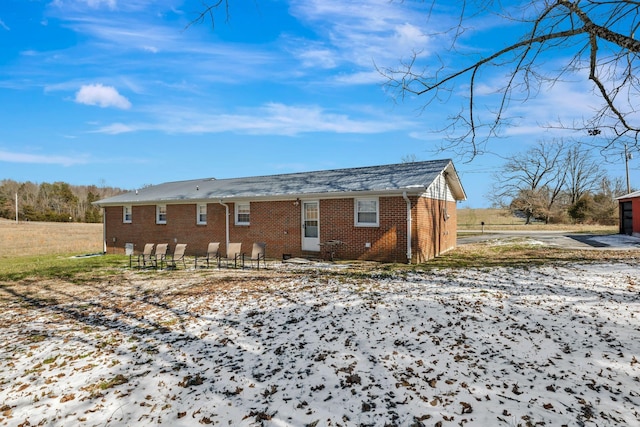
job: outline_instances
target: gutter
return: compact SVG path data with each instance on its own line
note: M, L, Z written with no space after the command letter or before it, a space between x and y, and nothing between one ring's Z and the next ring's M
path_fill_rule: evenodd
M335 192L323 193L292 193L264 196L266 195L244 195L240 196L236 195L215 194L208 197L188 198L140 199L142 198L107 201L102 200L91 203L97 206L104 207L130 205L143 206L141 205L173 204L215 203L215 199L226 200L229 202L250 201L289 201L297 198L304 199L339 199L355 197L382 196L399 196L404 191L411 195L418 195L423 194L426 186L418 185L402 188L404 189L388 189L361 191Z
M229 234L230 236L229 225L229 206L220 199L218 203L225 207L225 211L226 215L225 214L226 226L226 242L225 251L228 251L230 239Z
M412 230L411 207L411 202L407 195L405 190L402 195L407 205L407 258L408 264L411 264L412 258Z

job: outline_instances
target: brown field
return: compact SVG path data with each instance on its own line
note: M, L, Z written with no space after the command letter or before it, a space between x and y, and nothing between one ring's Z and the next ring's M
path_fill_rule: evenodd
M18 222L0 219L0 259L5 258L36 255L69 254L85 254L101 252L103 248L103 224L67 223L28 222Z
M535 231L536 230L551 230L573 232L606 233L618 233L618 226L612 226L591 225L583 224L546 224L538 222L530 224L525 224L525 219L516 217L506 210L485 208L481 209L462 208L457 211L458 221L458 229L463 232L466 230L480 230L482 226L481 223L485 223L484 230L518 230L518 229Z

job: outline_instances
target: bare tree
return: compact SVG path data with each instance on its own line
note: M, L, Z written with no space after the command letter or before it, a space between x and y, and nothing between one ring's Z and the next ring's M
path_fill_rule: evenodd
M585 194L597 190L603 178L599 165L592 157L590 152L581 148L576 144L568 149L566 155L566 162L565 160L567 175L566 185L570 205L574 204Z
M414 154L408 154L401 157L401 162L404 163L413 163L418 161L418 159L416 155Z
M518 200L520 205L524 206L535 201L535 206L528 209L514 208L525 213L528 224L532 217L543 217L548 221L551 210L562 191L565 185L567 177L567 170L564 165L566 160L566 149L564 141L556 141L546 142L542 141L526 152L510 156L500 170L494 174L494 184L492 190L493 197L503 206L513 206L513 201Z
M526 218L525 224L529 224L532 218L544 218L548 221L550 215L550 211L548 208L548 202L547 189L544 187L537 189L524 189L518 192L518 195L512 199L509 208L512 212L523 214Z
M450 100L455 88L467 87L466 106L456 115L450 118L446 129L451 131L447 146L472 157L483 152L489 139L499 135L502 127L510 124L509 107L516 101L524 102L537 95L544 86L554 84L568 75L587 76L592 83L594 95L600 99L600 105L591 116L575 123L557 125L586 133L593 137L601 148L612 148L619 139L632 140L637 149L640 132L640 118L637 100L640 94L638 59L640 42L634 38L640 23L640 1L564 0L534 0L524 3L521 8L508 7L503 2L490 0L460 0L453 2L431 0L432 10L449 5L460 9L457 24L443 34L432 34L440 39L448 35L451 44L443 48L451 53L462 52L453 66L443 61L439 67L425 67L418 52L396 69L389 68L381 70L388 79L388 86L402 97L408 95L425 97L424 108L435 100ZM495 16L520 24L518 28L525 28L520 38L508 41L505 47L467 62L469 50L463 50L467 40L461 36L470 30L467 23L480 16ZM503 70L506 76L503 86L497 90L498 97L493 105L484 105L477 94L482 83L483 71L494 67ZM545 59L557 52L567 59L559 69L549 72Z

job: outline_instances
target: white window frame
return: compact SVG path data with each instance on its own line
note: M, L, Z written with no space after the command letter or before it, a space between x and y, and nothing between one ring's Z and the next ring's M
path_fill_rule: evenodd
M167 222L167 206L165 205L156 205L156 224L166 224ZM163 217L164 215L164 219L160 219Z
M196 205L196 223L199 225L206 225L207 223L207 204L205 203L201 203ZM204 210L204 212L201 211Z
M123 208L123 223L132 223L132 206L130 205L124 205Z
M251 203L248 202L244 203L235 203L235 225L250 225L250 204ZM240 214L244 214L246 212L241 212L241 207L245 207L247 208L247 212L249 216L249 221L241 221L239 217Z
M354 199L354 223L356 227L379 227L380 218L379 207L379 198L375 197L370 198L358 198ZM359 202L375 202L375 212L376 218L375 222L359 222ZM365 211L362 213L372 213L372 211Z

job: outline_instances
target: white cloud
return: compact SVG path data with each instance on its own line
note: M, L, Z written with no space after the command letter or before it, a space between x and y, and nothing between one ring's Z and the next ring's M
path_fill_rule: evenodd
M402 45L421 45L426 41L426 37L420 29L414 25L408 23L404 23L395 27L395 34L396 38L400 41Z
M91 7L98 8L102 6L103 4L107 6L110 9L115 9L117 5L115 0L85 0L86 3Z
M301 61L303 66L309 68L315 68L317 67L325 69L331 69L337 66L336 60L335 53L329 49L309 49L301 51L298 55Z
M123 109L129 109L131 105L130 101L125 97L119 94L115 88L111 86L104 86L101 84L97 84L93 85L83 85L76 94L75 101L78 103L89 105L97 105L104 108L107 107L113 107Z
M351 116L347 113L336 113L314 105L287 105L280 103L269 103L257 108L246 109L237 113L204 113L190 109L166 108L161 111L153 111L149 113L157 119L153 122L130 124L116 123L96 129L95 133L115 134L139 131L157 131L169 133L192 133L199 134L231 132L255 135L282 135L293 136L306 133L323 132L341 134L375 134L406 129L414 125L411 121L401 117L384 116L379 118L375 113L369 113L362 117Z
M76 7L85 5L95 9L103 7L103 5L112 10L115 10L117 7L117 0L54 0L51 4L54 6L61 8L70 7Z
M35 164L50 164L66 166L70 166L78 164L86 164L88 162L86 157L74 157L50 155L39 155L4 151L0 151L0 162Z
M374 0L347 2L336 0L307 0L301 1L293 0L291 9L292 14L309 26L316 29L316 33L328 35L323 40L326 50L332 52L336 63L351 63L362 67L371 68L373 63L396 63L398 58L410 55L414 52L425 52L430 40L420 28L424 14L419 12L424 6L383 0ZM299 44L298 55L304 62L305 44ZM321 42L311 46L310 51L319 51Z
M380 84L385 82L385 78L376 70L372 70L370 71L366 71L358 72L350 74L342 74L336 75L333 79L333 81L339 84L357 85L368 84Z
M100 128L96 133L103 133L115 135L118 134L132 132L137 130L137 128L132 126L127 125L120 123L113 123L113 124Z
M0 19L0 28L2 28L7 31L10 31L10 28L5 24L3 20Z

